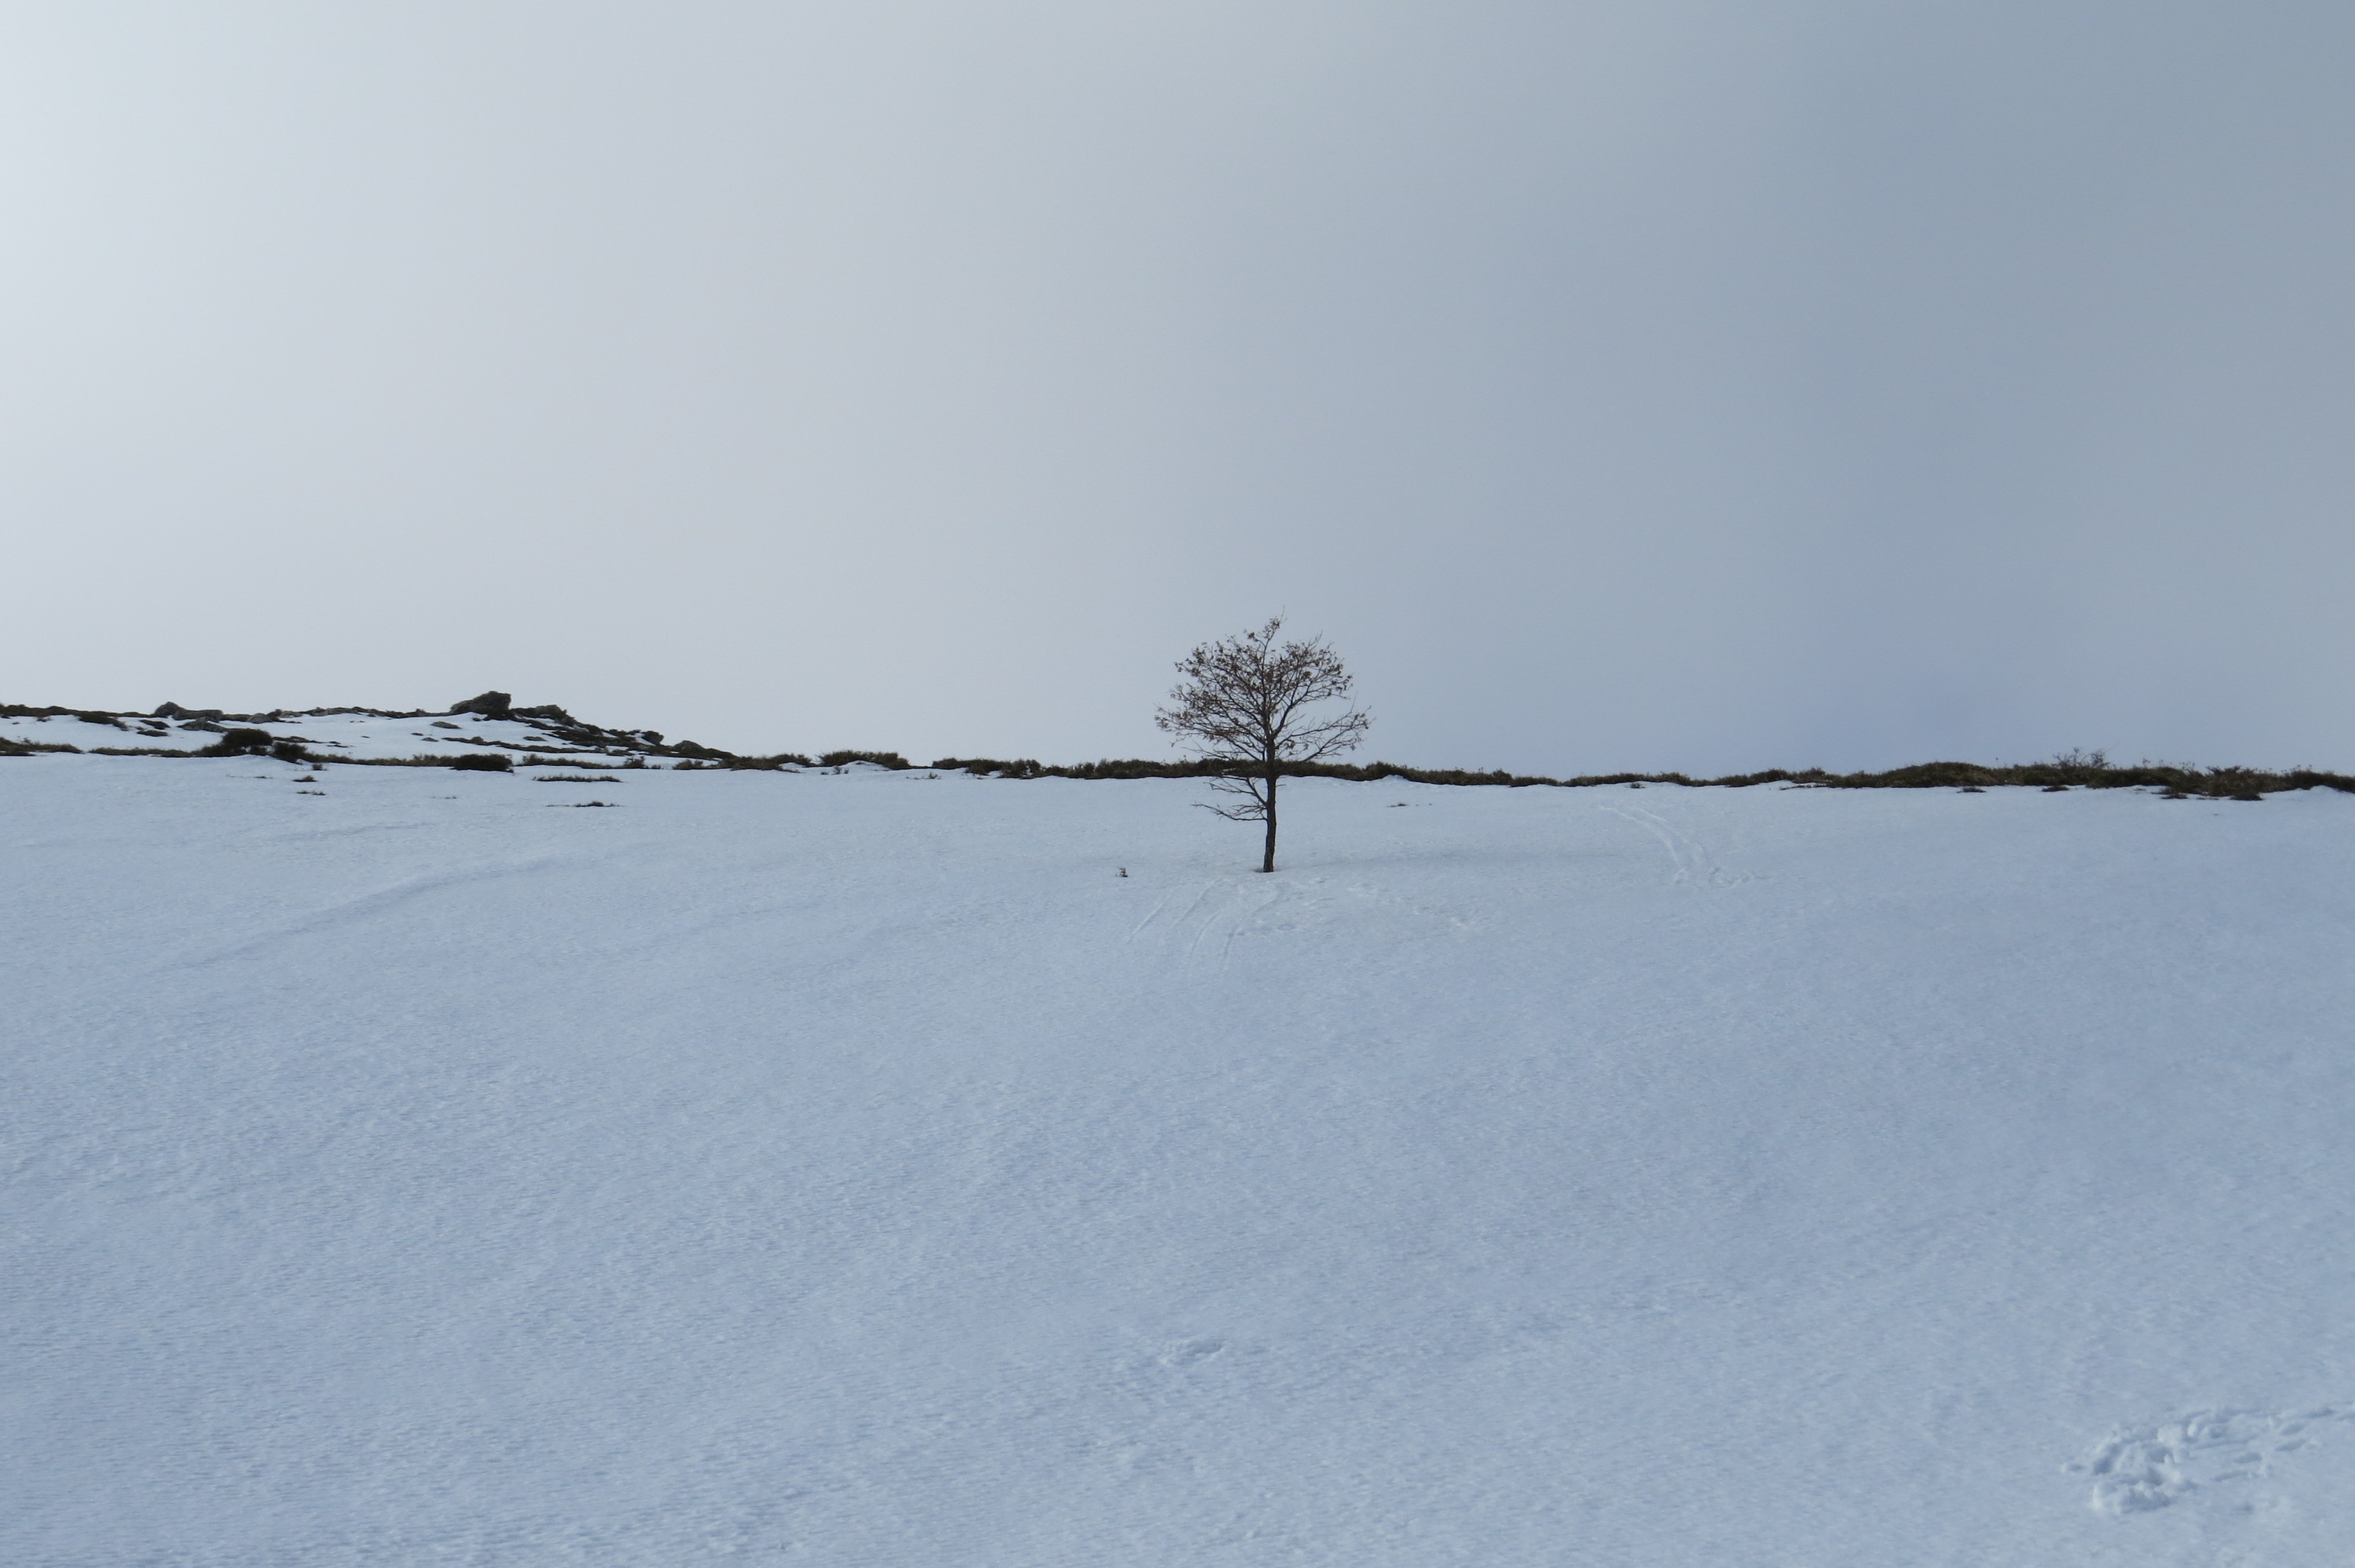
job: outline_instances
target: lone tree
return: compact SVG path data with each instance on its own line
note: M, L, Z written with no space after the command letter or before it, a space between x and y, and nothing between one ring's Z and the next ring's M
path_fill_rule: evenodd
M1357 747L1369 728L1369 716L1360 710L1318 715L1305 711L1316 705L1347 697L1353 682L1336 653L1320 640L1277 643L1282 620L1277 617L1260 630L1199 646L1176 665L1182 679L1171 693L1172 705L1156 711L1156 725L1220 770L1211 780L1213 789L1239 799L1231 805L1208 804L1206 808L1231 821L1264 821L1266 836L1262 873L1275 871L1278 783L1283 775Z

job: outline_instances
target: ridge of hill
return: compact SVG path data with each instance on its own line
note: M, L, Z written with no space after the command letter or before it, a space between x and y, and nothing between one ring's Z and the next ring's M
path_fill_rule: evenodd
M112 755L186 757L282 747L301 747L289 761L448 765L463 747L510 753L712 761L732 755L689 740L667 741L659 731L612 729L578 719L556 704L517 708L506 693L488 692L443 710L401 710L353 706L244 713L187 708L168 701L149 714L0 704L0 756L59 751Z
M609 728L577 718L557 704L515 708L508 694L493 690L443 710L397 710L356 706L234 713L164 704L149 714L0 703L0 758L50 752L177 757L270 753L287 762L454 767L469 747L526 763L533 757L669 760L675 768L775 771L868 765L896 770L918 768L1015 779L1132 779L1201 778L1224 772L1221 765L1188 758L1129 758L1057 766L1031 758L945 758L917 765L895 751L858 750L743 755L687 740L667 741L660 731ZM2318 787L2355 793L2355 776L2303 768L2277 769L2154 763L2115 765L2099 751L2070 751L2045 762L1997 766L1941 760L1880 771L1773 768L1721 777L1624 771L1559 778L1495 769L1423 768L1388 762L1298 764L1284 769L1288 776L1462 786L1582 788L1624 785L1743 788L1766 784L1835 789L2156 789L2170 797L2258 800L2267 794Z

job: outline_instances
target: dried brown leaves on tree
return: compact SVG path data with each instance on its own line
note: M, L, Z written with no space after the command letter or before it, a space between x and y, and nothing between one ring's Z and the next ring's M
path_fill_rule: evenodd
M1370 725L1363 711L1309 711L1348 696L1353 682L1336 653L1319 639L1278 643L1279 617L1257 630L1199 646L1177 664L1181 680L1171 693L1172 705L1156 711L1156 724L1202 759L1221 767L1211 788L1236 799L1233 804L1207 807L1228 820L1265 822L1263 872L1273 872L1277 826L1276 797L1279 780L1288 768L1327 760L1359 745Z

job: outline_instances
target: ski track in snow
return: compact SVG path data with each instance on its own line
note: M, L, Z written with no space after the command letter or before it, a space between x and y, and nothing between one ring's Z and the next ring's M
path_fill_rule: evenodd
M1184 957L1189 961L1203 958L1214 940L1220 969L1230 965L1237 938L1266 927L1266 916L1278 906L1299 900L1294 883L1279 878L1255 879L1251 884L1233 879L1211 879L1196 887L1193 897L1166 924L1184 938ZM1164 893L1146 916L1131 930L1128 940L1133 943L1141 938L1184 890L1180 887Z
M1135 945L1157 926L1172 932L1171 941L1183 943L1183 957L1189 961L1206 961L1215 952L1220 971L1231 968L1239 942L1252 937L1303 932L1332 922L1336 904L1345 903L1411 917L1458 936L1476 928L1476 922L1461 913L1403 901L1371 887L1351 884L1336 889L1327 876L1296 872L1289 874L1219 878L1172 887L1159 895L1146 916L1130 929L1126 941Z
M1753 881L1752 874L1724 868L1700 842L1653 810L1628 805L1605 805L1602 810L1646 830L1662 844L1670 862L1670 882L1675 885L1732 886Z

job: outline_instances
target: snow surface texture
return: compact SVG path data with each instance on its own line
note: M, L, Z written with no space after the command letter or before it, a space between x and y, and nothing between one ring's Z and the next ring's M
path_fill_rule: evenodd
M645 770L597 786L412 768L327 768L300 795L284 763L55 756L0 760L5 850L0 1561L13 1565L650 1564L747 1561L871 1565L2296 1565L2355 1554L2355 1076L2346 1014L2355 912L2355 799L2316 790L2244 805L2105 792L1464 789L1303 780L1288 791L1283 873L1254 875L1255 840L1195 810L1199 784Z

